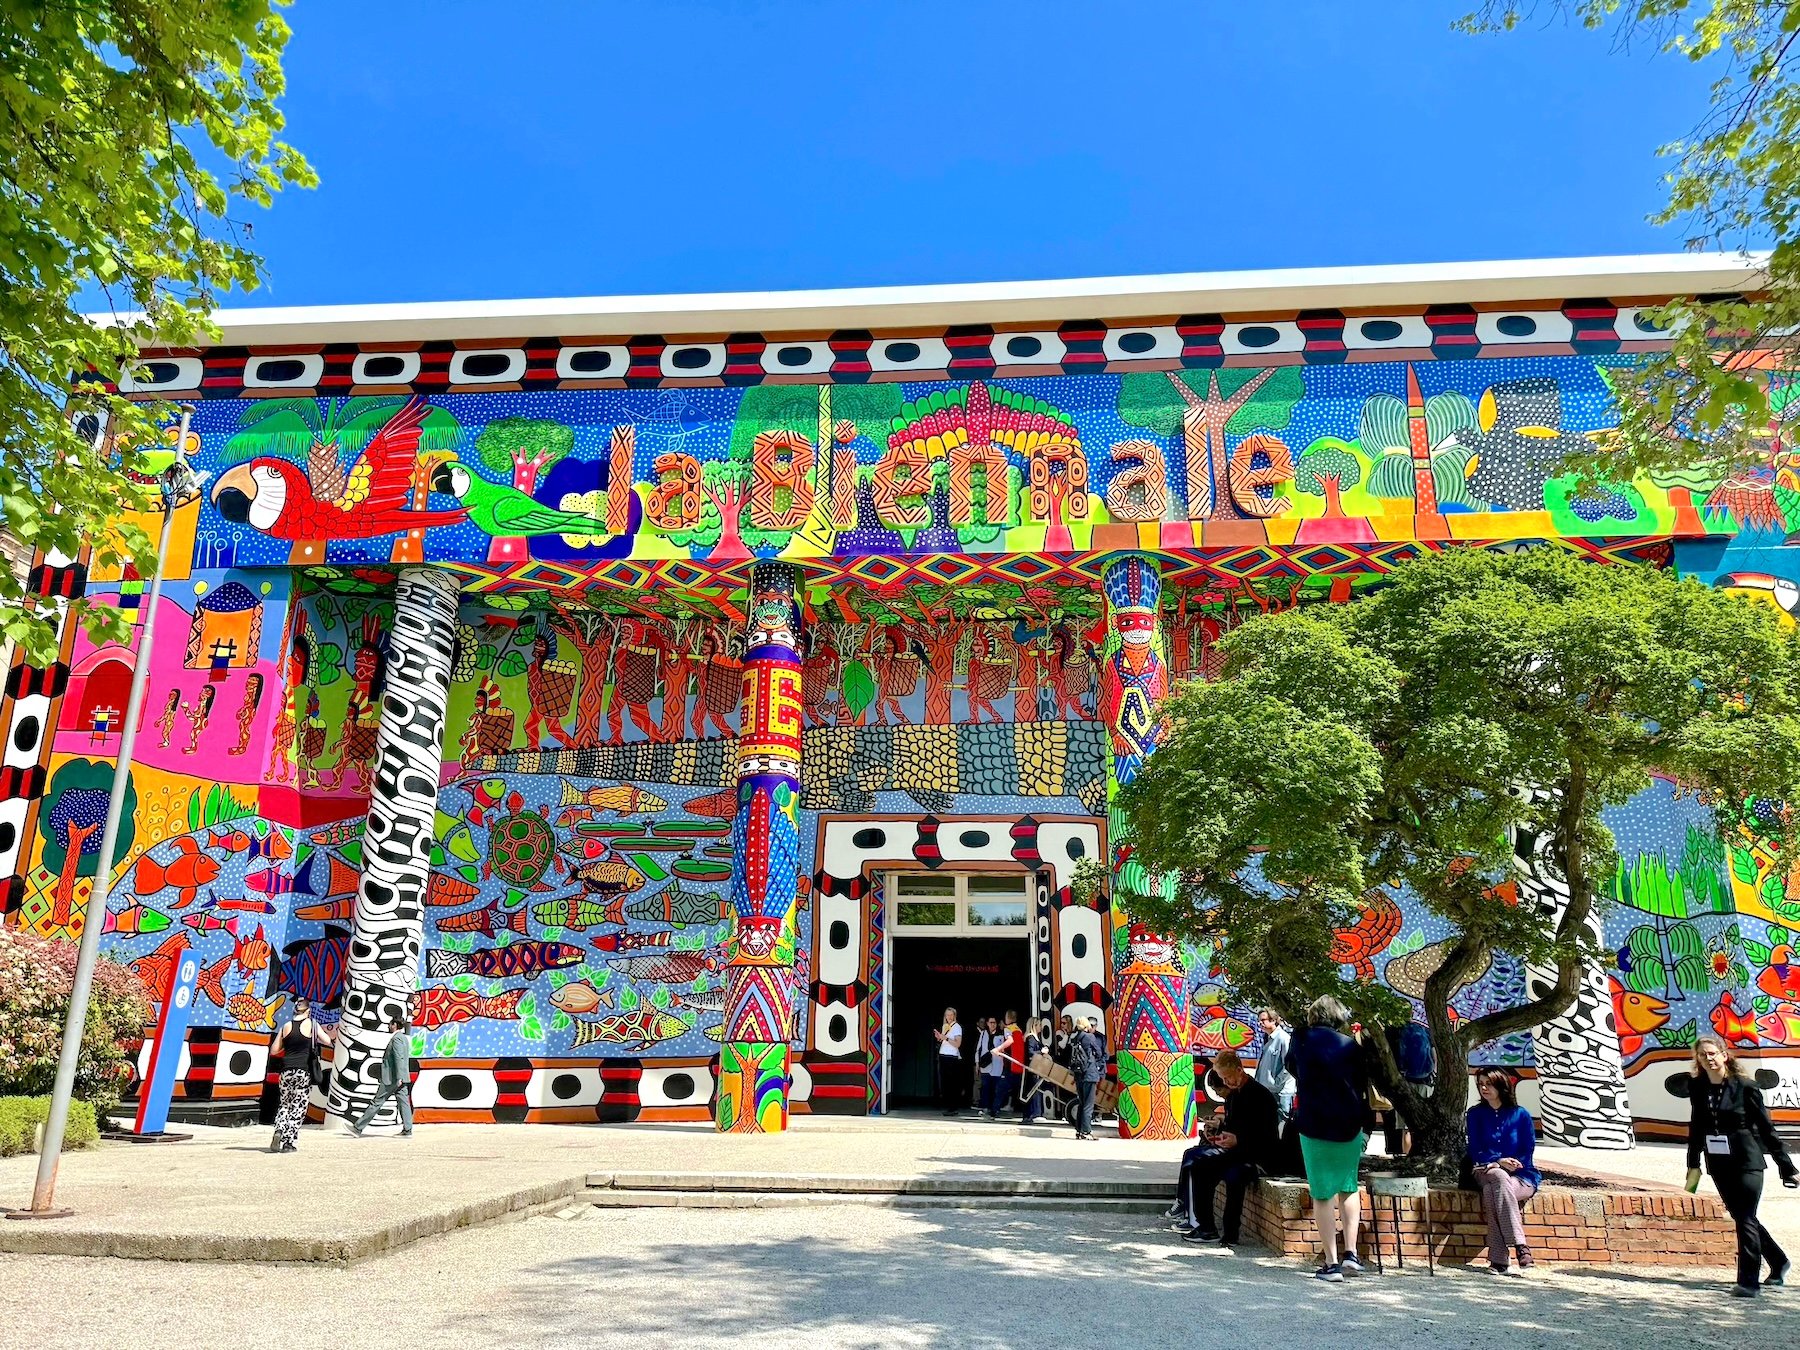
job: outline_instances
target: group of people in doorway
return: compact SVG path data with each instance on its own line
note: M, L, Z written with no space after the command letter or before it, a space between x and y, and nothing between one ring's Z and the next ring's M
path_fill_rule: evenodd
M945 1009L941 1025L933 1030L937 1100L945 1117L955 1116L970 1105L992 1122L1016 1112L1021 1123L1032 1124L1046 1115L1053 1082L1035 1068L1046 1057L1073 1077L1076 1138L1091 1139L1096 1091L1105 1074L1108 1053L1096 1020L1030 1018L1021 1029L1015 1012L976 1019L970 1032L965 1032L955 1007Z
M1233 1050L1214 1055L1210 1069L1224 1104L1205 1124L1203 1140L1182 1155L1176 1202L1167 1213L1173 1227L1188 1241L1234 1245L1239 1241L1244 1194L1257 1175L1305 1176L1323 1260L1314 1277L1332 1284L1361 1273L1359 1171L1372 1125L1381 1124L1392 1155L1411 1150L1404 1122L1371 1083L1370 1049L1340 1001L1324 996L1308 1006L1306 1027L1292 1032L1271 1008L1259 1013L1265 1040L1253 1077ZM1790 1260L1756 1216L1768 1160L1772 1157L1786 1187L1800 1186L1800 1174L1772 1124L1759 1089L1726 1044L1709 1037L1698 1040L1691 1068L1688 1190L1697 1189L1703 1162L1737 1228L1738 1266L1734 1294L1745 1297L1785 1284ZM1477 1101L1467 1109L1463 1185L1478 1192L1487 1228L1487 1265L1502 1274L1534 1267L1522 1212L1543 1182L1534 1162L1535 1126L1531 1115L1517 1103L1512 1075L1492 1067L1476 1075ZM1423 1096L1434 1088L1435 1067L1419 1056L1417 1038L1402 1031L1390 1042L1401 1074ZM1226 1201L1216 1227L1214 1221L1217 1192L1222 1184Z
M298 1136L313 1089L327 1087L330 1071L321 1052L335 1041L333 1030L316 1017L310 1001L297 997L290 1005L288 1017L276 1027L271 1037L271 1053L281 1058L274 1131L269 1148L270 1153L290 1153L298 1151ZM392 1020L373 1099L350 1127L352 1133L360 1137L386 1102L396 1101L404 1138L412 1135L414 1122L411 1095L411 1020L417 1009L417 995L407 1005L407 1018Z

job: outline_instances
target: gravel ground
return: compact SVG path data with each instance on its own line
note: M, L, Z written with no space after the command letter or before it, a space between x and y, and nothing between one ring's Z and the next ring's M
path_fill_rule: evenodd
M1571 1272L1510 1279L1467 1268L1321 1285L1292 1263L1187 1246L1134 1216L904 1210L838 1205L789 1211L571 1210L434 1239L348 1270L268 1265L212 1266L104 1259L0 1256L0 1345L178 1347L324 1344L651 1347L732 1344L781 1346L1086 1347L1123 1343L1234 1347L1278 1337L1281 1350L1329 1346L1595 1345L1726 1346L1800 1344L1800 1289L1751 1302L1728 1299L1722 1279L1675 1272Z

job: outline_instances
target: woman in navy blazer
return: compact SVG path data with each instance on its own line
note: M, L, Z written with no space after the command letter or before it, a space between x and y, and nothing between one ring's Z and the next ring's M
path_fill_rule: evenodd
M1501 1274L1510 1270L1509 1248L1516 1254L1521 1272L1535 1265L1526 1237L1520 1208L1537 1191L1542 1178L1534 1166L1535 1130L1531 1115L1517 1104L1511 1078L1502 1070L1488 1069L1476 1077L1480 1101L1466 1112L1469 1170L1479 1188L1488 1228L1489 1267Z
M1757 1217L1766 1169L1765 1155L1773 1156L1785 1187L1800 1185L1795 1166L1770 1119L1761 1092L1723 1041L1705 1036L1696 1042L1690 1094L1687 1190L1697 1190L1702 1160L1736 1226L1738 1265L1734 1296L1757 1296L1762 1264L1766 1260L1770 1272L1761 1286L1783 1286L1791 1262Z

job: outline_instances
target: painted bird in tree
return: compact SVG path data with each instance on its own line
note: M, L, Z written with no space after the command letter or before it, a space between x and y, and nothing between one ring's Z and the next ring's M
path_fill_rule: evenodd
M465 509L411 510L422 423L429 409L423 398L414 397L374 434L344 479L342 490L328 498L317 495L305 469L291 461L269 456L258 457L223 474L212 492L212 502L226 519L247 524L272 537L294 541L364 538L462 522L467 516Z
M458 463L450 462L437 466L432 475L431 490L454 496L467 510L469 520L485 532L499 538L560 534L592 537L606 534L606 522L596 515L559 510L542 504L521 490L483 480Z

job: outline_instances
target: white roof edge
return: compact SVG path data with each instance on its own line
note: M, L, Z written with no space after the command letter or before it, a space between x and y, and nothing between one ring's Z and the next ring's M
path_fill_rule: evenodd
M1767 253L1682 253L1656 255L1291 269L821 290L227 309L215 313L223 344L234 345L631 335L907 328L963 323L1001 324L1296 309L1663 296L1738 290L1760 284Z

